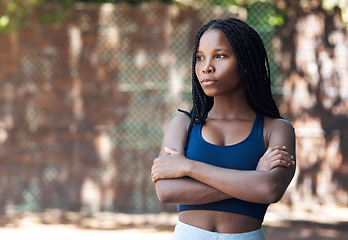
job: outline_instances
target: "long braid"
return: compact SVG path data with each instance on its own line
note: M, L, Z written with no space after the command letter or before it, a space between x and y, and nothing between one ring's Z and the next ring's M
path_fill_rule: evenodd
M245 46L238 46L240 41L232 41L237 45L235 48L235 52L240 52L240 54L236 54L239 61L242 69L245 69L241 72L244 74L243 78L246 84L247 90L248 93L254 93L258 91L258 89L263 89L264 82L260 81L247 81L250 79L257 79L262 80L264 73L262 73L262 67L259 63L259 61L249 60L250 59L258 59L260 58L258 50L254 45L255 40L251 37L245 37L241 43ZM263 92L260 94L248 94L249 100L252 106L257 112L261 112L268 116L267 111L263 110L261 105L257 104L262 102ZM227 31L224 32L232 43L231 37L233 39L238 39L238 36L245 36L245 30L237 24L235 25L229 25L231 28L235 26L235 30L231 29L229 35ZM248 34L252 36L252 33Z
M192 96L193 106L190 112L179 110L187 115L191 119L186 136L184 148L186 149L191 131L195 123L204 123L208 113L213 106L214 102L213 98L206 95L203 90L199 82L195 73L196 59L196 55L200 39L204 32L211 29L219 29L223 31L228 39L235 53L240 68L242 73L242 78L246 87L247 95L251 107L257 112L273 118L281 118L279 112L272 95L271 89L270 68L266 50L259 34L251 27L241 20L233 18L222 20L212 20L201 28L197 34L195 40L192 61Z
M255 110L256 111L264 114L264 115L276 118L280 117L278 109L275 104L271 92L270 72L267 54L262 41L260 37L255 30L240 20L232 19L235 24L230 23L228 24L221 23L231 30L229 31L222 29L228 38L235 52L239 52L241 54L236 54L240 66L244 75L243 78L246 85L250 103Z
M185 140L184 149L187 149L188 140L192 129L195 123L203 123L205 120L207 114L213 106L213 98L206 95L200 85L195 73L196 58L196 54L198 47L200 39L204 32L208 29L210 25L206 23L199 31L196 36L194 44L194 48L192 58L192 96L193 106L190 113L186 111L178 109L179 111L185 113L190 119L190 124L189 124ZM210 21L214 22L215 20Z

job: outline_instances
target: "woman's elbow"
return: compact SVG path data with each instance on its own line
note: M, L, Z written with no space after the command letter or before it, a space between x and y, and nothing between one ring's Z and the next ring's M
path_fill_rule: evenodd
M157 196L160 202L163 203L171 203L173 202L170 196L171 195L166 194L164 190L164 192L162 191L157 191Z
M278 202L279 201L280 201L284 194L284 190L283 189L279 184L275 183L270 183L272 184L268 184L267 189L265 192L266 193L264 197L264 203L269 203L269 204Z
M158 180L156 183L156 188L157 196L160 202L163 203L173 203L174 201L172 192L168 186L165 180Z
M263 189L266 194L262 196L266 197L265 198L265 203L274 203L279 202L282 198L288 186L291 181L293 174L290 179L289 175L283 174L280 178L278 174L278 176L265 178L264 185L264 189Z

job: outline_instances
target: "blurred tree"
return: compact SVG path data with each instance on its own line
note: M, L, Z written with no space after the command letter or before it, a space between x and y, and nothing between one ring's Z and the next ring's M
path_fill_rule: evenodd
M150 2L153 0L0 0L0 31L4 33L10 33L15 32L19 29L24 26L26 22L32 15L36 16L43 24L50 23L54 23L58 22L64 18L69 12L72 5L79 2L94 3L98 4L105 3L119 3L138 4L146 2ZM173 0L158 0L156 1L167 3L176 2Z
M348 98L346 85L347 67L346 63L348 46L346 41L347 33L347 23L345 19L348 8L348 1L314 0L310 1L279 1L277 6L288 13L283 26L277 28L273 38L277 62L281 67L279 78L283 85L283 96L280 106L280 110L285 118L292 122L296 130L297 140L297 153L298 165L297 178L293 181L296 187L289 189L288 193L293 203L310 209L317 204L341 204L347 207L347 199L341 196L347 196L348 182L347 167L348 163L347 118L347 102Z
M36 15L41 22L46 23L58 22L64 18L69 12L73 4L80 2L93 3L97 4L106 3L119 3L138 4L146 2L156 1L154 0L0 0L0 31L9 33L17 31L20 27L24 26L27 20L32 15ZM284 19L299 9L305 9L308 4L308 1L295 1L299 4L290 4L294 1L277 0L201 0L155 0L158 2L169 3L175 3L181 5L190 6L194 5L200 7L209 5L214 6L220 6L224 8L242 7L248 9L256 9L261 5L269 5L269 10L268 14L258 15L257 19L261 25L273 27L283 25L284 23ZM322 0L322 4L324 9L331 11L336 7L340 8L342 12L341 16L344 23L348 25L348 1L344 0ZM47 5L51 6L49 10L47 10Z
M53 21L54 22L61 20L67 13L69 9L75 1L69 0L62 0L58 1L50 0L0 0L0 29L2 32L9 33L16 32L20 28L24 26L28 19L34 15L36 15L41 21L45 23ZM49 13L42 11L43 4L55 4L56 11L50 11Z

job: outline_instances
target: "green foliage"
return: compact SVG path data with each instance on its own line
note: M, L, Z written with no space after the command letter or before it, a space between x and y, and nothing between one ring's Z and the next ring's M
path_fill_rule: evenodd
M74 1L70 0L62 0L56 1L55 5L55 9L48 10L43 8L45 2L50 2L48 1L42 0L42 5L38 7L37 11L37 15L41 22L45 24L50 23L56 23L60 21L66 17L74 3Z
M273 2L257 2L253 4L252 4L250 8L248 10L248 18L247 22L252 25L256 25L271 28L282 25L284 22L284 16L278 14L277 8Z
M100 4L105 3L112 3L116 4L120 3L137 4L154 1L166 3L171 3L189 6L198 2L200 6L220 6L223 8L228 9L232 7L243 8L248 9L248 19L254 19L257 24L266 27L272 27L281 26L284 22L287 15L288 9L284 9L280 12L276 4L282 0L198 0L0 0L0 13L0 32L10 33L15 31L24 26L28 19L29 19L34 15L43 23L55 23L60 21L68 15L71 8L74 4L79 2ZM348 21L348 1L344 0L337 0L333 1L329 0L323 0L323 7L326 9L332 9L337 5L342 11L342 19L346 24ZM257 13L259 9L267 9L266 13L261 14ZM48 9L44 7L48 4L54 6L54 8ZM299 6L301 5L299 1Z
M47 0L8 0L0 2L0 9L5 9L0 17L0 31L7 33L15 32L20 28L24 26L28 19L34 15L44 23L57 22L64 18L68 12L70 8L75 2L71 0L61 0L57 1ZM43 9L44 3L55 4L57 10L53 11L47 11Z
M16 31L22 26L23 26L31 14L37 7L43 3L43 0L14 0L10 1L2 1L0 4L0 9L5 9L0 17L0 30L4 32L12 32Z
M101 4L99 3L119 3L138 4L153 1L151 0L0 0L0 9L5 9L2 11L0 11L0 32L7 33L12 33L17 31L26 24L26 23L33 15L37 17L42 23L56 23L60 21L66 17L69 11L74 4L80 2ZM169 3L173 2L173 0L157 0L161 2ZM47 9L45 6L54 4L54 8Z
M136 4L140 4L146 2L150 2L153 0L80 0L76 1L73 2L77 2L94 3L121 3ZM174 1L170 0L159 0L159 2L161 2L170 3Z

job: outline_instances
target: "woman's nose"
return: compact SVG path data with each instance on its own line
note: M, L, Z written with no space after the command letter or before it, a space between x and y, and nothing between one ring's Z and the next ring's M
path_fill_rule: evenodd
M215 68L210 64L207 65L202 68L202 72L205 74L211 73L215 71Z

